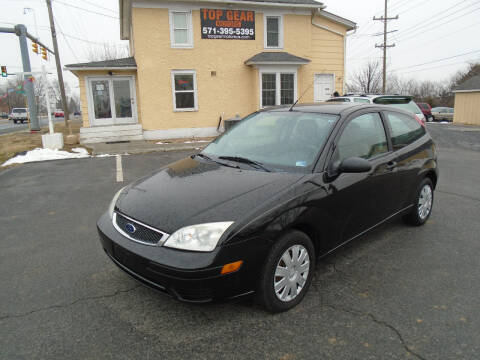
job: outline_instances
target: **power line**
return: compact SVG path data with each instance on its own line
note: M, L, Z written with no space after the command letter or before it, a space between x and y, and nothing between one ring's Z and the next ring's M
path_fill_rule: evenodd
M58 26L59 29L61 34L63 35L65 41L76 61L79 62L79 60L72 48L69 42L65 36L65 35L61 26L59 22L55 16L54 19L54 20Z
M442 61L463 56L468 55L475 53L480 52L480 49L472 51L465 53L456 55L444 58L438 59L431 61L419 64L412 65L398 68L396 69L391 70L393 71L397 71L399 70L411 68L425 65Z
M446 67L454 65L463 64L480 61L480 58L473 58L475 59L471 59L442 65L431 67L420 69L404 72L399 72L402 74L407 74L416 72L429 70L433 69Z
M95 3L91 2L87 0L80 0L92 6L105 10L113 12L117 14L118 14L118 11L113 9L101 6Z
M467 14L463 14L456 17L442 23L434 25L435 26L422 30L421 33L422 35L427 32L437 29L440 26L444 25L460 18L464 17ZM402 42L416 37L420 35L421 34L416 33L412 33L403 38L399 38L398 42ZM480 10L480 7L472 10L469 10L468 14L470 14L479 10Z
M119 20L119 18L115 16L113 16L99 12L81 7L69 4L62 1L56 0L54 1L57 3L59 3L65 6L70 7L87 12L99 15L117 20Z
M418 32L418 30L423 28L432 25L433 23L438 24L439 21L455 14L466 9L467 8L477 4L471 4L466 7L449 14L445 15L445 13L455 8L469 0L464 0L459 3L452 6L434 15L429 16L429 20L425 21L421 21L416 25L412 27L408 28L402 32L402 35L408 34L409 35L414 32ZM435 17L438 15L441 15L444 14L444 16L439 18Z

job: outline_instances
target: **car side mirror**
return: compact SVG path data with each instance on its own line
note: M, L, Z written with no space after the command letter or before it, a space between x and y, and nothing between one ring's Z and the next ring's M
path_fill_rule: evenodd
M338 174L343 173L362 173L370 171L372 167L370 162L369 161L362 158L356 157L351 157L343 160L339 165L337 170Z

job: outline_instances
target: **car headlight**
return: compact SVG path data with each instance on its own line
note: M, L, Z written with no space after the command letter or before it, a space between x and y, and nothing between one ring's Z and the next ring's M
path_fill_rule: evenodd
M115 194L109 206L108 211L111 219L113 216L114 209L119 196L120 196L121 192L126 188L124 187L123 187Z
M221 236L233 222L217 222L215 223L208 223L189 226L182 228L178 230L168 237L163 246L180 249L187 250L207 252L214 250Z

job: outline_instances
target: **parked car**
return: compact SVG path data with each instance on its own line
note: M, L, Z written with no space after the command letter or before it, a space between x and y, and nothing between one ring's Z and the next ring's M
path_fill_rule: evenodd
M438 173L435 145L425 128L409 112L389 106L325 103L269 109L253 113L211 143L200 153L163 167L156 172L125 187L116 193L106 213L98 220L97 227L103 249L117 266L144 284L167 293L180 300L198 303L256 293L259 300L269 311L276 312L288 310L300 302L309 288L317 259L395 216L403 216L412 225L423 225L430 216Z
M64 117L64 111L62 110L55 110L54 115L55 118L60 117Z
M433 121L433 117L431 111L432 108L431 108L430 104L426 103L418 102L416 103L421 110L425 117L427 122Z
M11 113L10 116L10 120L11 120L15 123L19 122L23 123L24 121L28 121L28 109L26 108L13 108Z
M454 112L454 108L446 107L436 107L431 109L432 113L433 121L453 121Z
M6 119L8 119L9 116L7 112L1 112L1 118Z
M365 94L357 95L353 94L350 94L339 97L335 97L326 101L329 102L348 102L365 103L376 104L389 105L397 107L407 111L411 112L416 115L421 122L425 123L426 119L422 111L412 99L414 99L410 96L394 95L381 95Z
M76 116L80 116L81 114L81 112L79 111L74 111L73 115Z

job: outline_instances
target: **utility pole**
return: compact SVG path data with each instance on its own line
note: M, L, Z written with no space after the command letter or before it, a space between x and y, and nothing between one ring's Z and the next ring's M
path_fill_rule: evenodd
M384 23L384 39L383 44L378 45L377 43L375 46L377 48L383 48L383 72L382 93L385 94L386 92L386 70L387 48L394 47L395 45L396 44L392 44L388 45L387 42L387 22L390 20L395 20L399 18L398 14L394 17L388 18L387 10L388 6L388 0L385 0L384 16L377 18L374 15L373 20L376 21L383 21Z
M61 95L62 102L64 113L65 126L67 127L70 135L72 135L71 127L69 121L69 111L65 93L65 89L64 85L63 76L60 60L57 39L54 21L51 0L46 0L48 10L51 32L52 39L54 50L57 73Z

